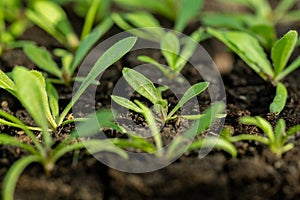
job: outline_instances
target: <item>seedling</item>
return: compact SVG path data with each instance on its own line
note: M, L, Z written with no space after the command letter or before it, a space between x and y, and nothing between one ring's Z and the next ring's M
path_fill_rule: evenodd
M146 2L142 0L134 0L130 1L122 0L114 0L116 3L122 6L122 8L126 8L132 11L133 10L147 10L156 13L158 13L166 17L175 22L174 28L175 30L180 32L184 30L184 29L190 21L198 15L204 4L204 0L178 0L180 1L174 0L158 0L148 1Z
M0 55L7 49L21 46L27 42L23 41L16 41L16 37L17 38L22 35L29 25L29 24L28 20L24 17L23 12L22 5L22 1L16 0L2 0L0 3Z
M18 180L20 176L27 166L32 163L36 162L42 165L47 176L50 176L54 168L56 162L63 156L67 153L77 150L83 149L87 146L91 147L89 148L90 152L94 153L102 151L107 151L118 154L124 158L127 158L127 154L122 150L112 145L108 141L102 140L87 140L79 143L75 137L71 136L59 143L58 145L54 146L54 141L51 135L47 128L47 119L45 115L41 115L39 121L36 121L36 123L42 123L44 127L42 132L43 138L43 143L40 143L35 134L26 127L20 120L9 114L5 112L0 110L0 115L6 118L10 121L20 126L31 140L33 144L22 143L16 138L12 136L6 134L0 133L0 145L6 145L15 146L27 152L27 154L15 162L9 169L4 178L2 186L2 199L7 200L13 200L14 193ZM103 115L104 112L106 116L107 114L106 110L98 113L98 115ZM102 120L102 124L109 123ZM93 148L93 151L90 150Z
M155 145L146 139L139 136L139 134L131 131L126 131L122 126L122 124L118 125L115 124L111 125L107 125L107 127L118 131L128 136L128 139L120 138L112 138L108 141L121 148L127 148L134 149L148 153L153 154L159 158L163 158L168 160L172 160L183 154L185 152L195 150L202 148L218 148L228 152L231 156L236 157L237 152L232 143L220 137L212 136L203 137L194 141L193 141L195 137L200 135L208 129L224 110L224 104L220 102L213 105L204 112L186 132L181 135L176 136L171 143L164 147L162 140L162 134L156 122L155 115L149 108L139 101L135 101L136 105L140 109L140 113L144 116L154 140ZM104 116L100 119L95 117L88 121L79 124L80 129L77 129L76 134L78 133L84 137L91 137L98 133L99 128L96 127L98 119L100 124Z
M153 82L140 73L132 69L124 68L122 71L124 77L127 82L134 90L147 99L153 104L154 111L159 117L161 122L166 122L177 117L176 112L186 103L190 100L198 95L206 89L210 84L206 82L201 82L194 85L189 88L182 97L174 108L170 111L168 111L168 101L162 98L162 91L155 87ZM142 114L149 113L142 103L136 100L133 102L123 97L117 96L112 95L111 97L113 101L114 101L120 105L129 109L135 112ZM145 117L149 119L152 117Z
M87 76L86 76L81 85L74 95L70 102L60 114L59 112L58 99L58 95L51 83L46 82L41 73L37 71L30 71L22 67L15 67L12 74L14 80L12 80L4 73L0 70L0 87L8 91L17 98L32 117L43 132L48 131L48 128L55 130L60 126L71 122L69 120L65 120L65 118L72 107L88 87L93 83L97 76L123 56L132 48L135 43L136 39L135 37L129 37L124 39L123 39L116 43L105 52L98 60ZM18 124L1 119L1 123L13 126L19 127ZM41 121L42 117L46 117L48 123Z
M259 1L255 0L239 1L241 0L232 1L228 2L223 0L218 0L227 4L238 4L244 7L247 7L254 12L248 13L244 12L235 13L237 12L225 13L207 12L202 16L201 21L208 26L220 28L223 27L241 31L246 32L254 36L265 48L269 50L273 45L276 41L276 26L282 24L288 24L293 22L300 21L300 10L291 10L294 4L296 4L297 0L281 0L274 9L273 9L267 0L263 0Z
M69 50L74 52L78 47L80 45L80 41L77 36L73 29L70 22L67 17L66 13L64 11L59 5L54 2L48 1L34 1L29 3L29 7L26 11L26 16L34 23L41 28L47 32ZM92 29L93 24L95 19L96 13L100 5L99 0L93 0L87 13L81 35L81 41L89 34ZM107 25L98 25L103 27L102 28L104 33L111 27L112 23L107 24L107 17L103 23Z
M149 63L153 65L163 72L165 76L171 79L177 79L180 72L184 67L193 54L196 49L199 42L205 40L208 36L205 32L203 28L199 28L192 33L190 37L186 37L180 38L177 31L182 31L187 25L191 16L195 15L192 13L186 15L182 14L182 19L178 19L178 26L175 25L175 31L166 31L162 28L160 24L151 14L144 12L137 12L124 14L113 13L112 17L116 24L125 30L133 34L145 39L159 43L160 45L161 52L165 59L167 63L167 68L155 60L147 56L139 56L138 59L144 62ZM186 13L191 11L184 9L188 9L188 3L186 3L183 9L182 12ZM192 4L193 1L188 1Z
M296 125L292 127L288 130L286 132L286 125L284 120L283 119L279 119L274 129L273 129L271 124L266 120L263 118L258 116L254 117L246 116L248 117L245 117L241 118L240 122L244 124L250 125L254 125L261 129L264 132L265 136L257 135L243 134L235 136L230 136L230 132L228 133L226 137L232 142L236 142L244 140L247 140L256 141L268 146L271 152L275 154L279 157L280 157L286 152L292 149L295 146L291 143L287 142L289 137L295 134L300 131L300 125Z
M47 80L52 82L52 83L69 85L74 79L73 75L76 70L81 62L92 47L105 33L112 25L112 21L110 18L106 19L100 24L96 27L94 29L80 44L74 55L68 51L61 49L55 49L53 53L61 58L61 63L63 67L59 68L55 61L52 59L51 55L47 50L32 44L24 46L24 51L27 56L41 69L55 76L58 79L52 79L48 78Z
M279 82L300 66L300 55L290 64L288 66L288 62L295 47L297 41L298 35L296 31L292 30L287 33L273 45L271 53L272 66L269 61L262 47L255 38L248 34L244 32L234 31L221 31L209 28L208 32L217 38L233 51L240 56L241 59L251 68L263 79L270 82L275 86L277 86L276 96L273 101L270 111L279 114L282 110L285 104L287 97L287 92L285 86ZM276 105L277 103L282 104L277 106Z

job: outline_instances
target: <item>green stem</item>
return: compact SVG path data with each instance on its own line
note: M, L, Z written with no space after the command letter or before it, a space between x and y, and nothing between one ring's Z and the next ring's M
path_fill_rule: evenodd
M231 143L232 142L236 142L244 140L256 141L262 143L266 145L269 145L270 142L269 139L266 138L261 136L253 135L246 134L242 134L240 135L234 136L230 138Z

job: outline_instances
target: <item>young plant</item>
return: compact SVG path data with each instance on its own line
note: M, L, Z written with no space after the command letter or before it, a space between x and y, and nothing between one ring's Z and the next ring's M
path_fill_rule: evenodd
M22 1L18 0L2 0L0 3L0 55L7 49L21 46L27 42L23 41L16 41L16 37L17 38L22 35L29 25L29 22L25 17L23 13Z
M279 114L282 110L285 104L287 97L287 91L284 85L280 81L300 66L300 56L297 57L292 63L288 64L288 62L295 47L297 41L298 35L296 31L292 30L287 33L272 46L271 55L272 65L269 61L262 47L255 38L248 34L244 32L234 31L223 31L207 28L209 33L217 38L233 51L240 56L241 59L263 79L270 82L275 86L277 86L276 96L273 101L270 111ZM277 106L276 105L277 103L282 104Z
M136 0L129 1L123 0L113 0L123 8L125 8L132 11L135 10L146 10L163 15L164 16L175 22L175 24L174 29L180 32L184 29L189 22L198 15L204 4L204 0L154 0L150 1Z
M51 83L45 81L45 80L41 73L37 71L30 71L23 67L15 67L12 73L13 81L4 73L0 70L0 87L6 90L16 97L36 122L40 129L45 132L48 128L55 130L60 126L71 122L69 120L65 120L65 118L76 102L88 87L93 83L97 76L127 53L132 48L136 41L136 37L128 37L117 42L105 52L103 54L97 61L87 76L86 76L78 90L74 94L72 99L69 104L65 107L61 113L59 114L58 95ZM1 123L20 128L19 125L6 120L0 119ZM46 118L48 123L44 124L41 123L42 116Z
M292 149L295 146L291 143L286 142L288 141L289 137L295 134L300 131L300 125L296 125L292 127L288 130L286 132L286 125L284 120L283 119L279 119L274 129L273 129L271 124L263 118L258 116L254 117L246 116L248 117L243 117L240 121L242 124L253 125L257 126L259 128L264 132L265 136L245 134L243 134L235 136L230 136L230 131L227 135L226 138L232 142L236 142L244 140L247 140L256 141L268 146L269 149L275 154L279 157L280 157L286 152Z
M112 14L112 18L118 26L127 31L142 38L159 43L160 45L161 52L165 59L167 63L167 68L155 60L147 56L139 56L138 58L139 60L153 65L163 72L166 77L173 79L177 79L180 72L184 67L193 54L196 49L199 42L205 40L208 36L205 32L203 28L199 28L190 35L190 37L185 37L179 38L178 32L182 32L188 24L190 17L194 16L197 12L192 9L191 14L190 11L189 6L192 6L194 1L188 1L190 2L183 5L182 10L183 13L189 13L189 14L181 14L178 19L178 23L175 23L174 31L167 31L163 29L158 21L151 14L144 12L139 12L123 14L115 13ZM195 5L194 8L198 8Z
M123 76L129 85L137 92L142 96L149 100L153 105L154 111L159 117L161 122L166 122L177 117L176 112L186 103L190 100L195 97L209 87L209 83L205 82L201 82L194 85L186 91L175 107L170 111L168 109L168 102L162 98L162 91L158 88L155 87L153 82L140 73L132 69L125 68L122 70ZM117 96L112 95L111 97L113 101L114 101L120 105L133 111L141 114L146 113L145 109L143 104L136 100L133 102L123 97Z
M181 135L175 137L172 142L167 145L163 144L162 135L155 120L154 114L149 108L139 101L134 101L140 110L140 113L144 116L154 141L154 144L146 139L139 136L139 133L133 132L127 132L121 125L112 124L106 126L128 136L128 139L120 138L113 138L109 139L110 142L119 147L125 149L127 148L134 149L151 154L153 154L159 158L170 160L173 160L185 152L190 151L197 150L201 148L218 148L228 152L231 156L236 157L237 152L233 144L222 137L210 136L203 137L194 141L194 138L205 132L224 110L224 104L220 102L213 105L204 112L186 132ZM94 119L79 124L80 129L77 129L73 134L80 134L81 137L92 137L100 130L94 126L101 122L101 118L94 117Z
M0 115L6 118L10 121L14 123L19 125L19 126L31 140L33 144L24 143L20 142L17 138L6 134L0 133L0 144L3 145L16 146L28 153L19 159L11 166L6 174L2 184L2 199L7 200L13 200L14 193L18 180L20 176L27 166L33 163L38 163L42 165L47 176L50 176L55 166L55 164L61 157L70 152L86 148L86 146L89 146L90 153L94 153L102 151L108 151L119 155L124 158L128 157L126 153L122 150L111 144L105 140L99 140L95 139L91 140L86 140L80 143L75 137L71 136L65 139L61 142L58 145L54 146L54 140L51 135L47 128L47 122L48 120L45 115L41 115L39 121L35 121L43 127L43 131L41 133L43 137L41 144L35 134L26 127L20 120L9 114L5 112L0 110ZM105 119L101 119L103 125L111 123ZM102 111L97 114L102 116L104 112L107 116L107 111ZM91 147L93 149L91 152Z
M243 7L247 7L254 12L251 13L247 12L234 12L226 13L207 12L202 15L201 21L208 26L220 28L229 28L233 30L237 30L246 32L256 37L259 41L265 48L269 50L276 41L276 26L282 24L286 24L298 21L300 21L300 10L290 10L296 4L297 0L281 0L274 9L271 6L267 0L263 0L259 1L255 0L246 0L248 1L241 0L229 1L219 0L220 2L228 4L237 4Z
M96 14L96 12L101 4L99 4L99 0L93 0L87 13L81 34L81 39L79 39L74 31L72 26L65 12L59 5L54 2L50 1L34 1L30 2L29 7L26 11L26 15L28 18L30 20L38 26L42 28L63 45L70 51L75 51L80 44L80 40L82 40L89 34L92 29ZM107 18L103 23L107 25L98 25L102 27L102 32L106 32L112 25L113 23L107 24Z
M112 21L109 17L96 27L94 29L90 34L85 37L79 45L74 55L68 51L61 49L55 49L53 53L61 58L61 63L63 67L59 68L56 62L52 58L51 54L45 49L32 44L23 46L24 52L30 60L34 62L39 68L55 76L58 79L52 79L48 78L47 80L52 82L52 83L69 85L74 79L73 75L76 70L81 62L95 43L99 40L112 25Z

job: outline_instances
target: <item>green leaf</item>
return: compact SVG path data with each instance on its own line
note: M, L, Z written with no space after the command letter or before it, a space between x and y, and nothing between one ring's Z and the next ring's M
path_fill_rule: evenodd
M16 86L16 90L18 98L22 104L42 130L46 145L50 147L52 140L48 132L48 119L56 129L56 124L51 115L50 108L49 109L48 99L46 91L46 86L43 77L39 72L35 71L30 71L23 67L16 66L13 71L13 78L15 82Z
M175 70L177 57L178 57L180 49L180 44L179 40L175 34L171 32L167 32L162 38L160 43L160 47L161 51L169 66L172 70Z
M16 95L15 92L16 89L15 86L14 82L1 70L0 71L0 88L2 88L14 95Z
M243 116L240 120L241 123L249 125L254 125L260 128L266 134L269 139L271 143L274 143L275 137L274 139L274 135L271 124L263 118L259 116L254 117L246 116L244 118Z
M174 29L177 31L182 32L184 29L188 24L190 20L196 17L203 6L204 2L204 0L183 0L179 3L181 3L181 5L179 9L179 12L176 18L175 25Z
M177 104L168 115L167 119L168 118L171 118L179 108L180 108L186 103L190 100L195 97L201 93L206 89L208 88L209 84L208 82L202 82L195 84L190 88L188 89L180 100Z
M297 133L298 132L300 132L300 125L296 125L292 127L287 131L287 134L286 132L287 137L291 136Z
M142 113L145 118L146 121L149 126L150 130L155 142L157 153L159 155L161 155L162 152L161 151L163 147L162 138L161 134L154 117L153 114L149 108L142 103L136 100L135 103L141 108L143 112Z
M47 82L46 85L46 90L48 95L49 101L49 105L51 110L52 116L53 116L55 120L56 118L57 116L58 118L59 112L59 106L58 102L59 100L59 96L56 89L55 88L51 83Z
M276 77L275 81L278 82L289 74L294 71L298 68L300 67L300 56L298 56L297 59L296 59L287 67Z
M263 23L265 24L258 23L260 24L255 24L251 26L250 27L250 33L254 35L263 46L268 50L273 46L276 41L276 31L273 25L267 24Z
M276 114L277 115L283 110L286 104L287 97L288 95L286 87L281 83L279 82L277 85L276 90L276 94L272 102L269 107L270 111L271 112Z
M110 128L118 131L123 132L123 129L118 126L117 124L113 122L113 114L111 110L105 109L106 110L101 110L94 113L89 116L87 121L84 122L79 124L76 129L70 134L74 137L90 137L95 135L98 134L101 129L106 128Z
M298 35L296 31L292 30L287 33L279 40L275 43L272 49L271 55L274 66L275 77L279 75L286 66L287 63L295 47L297 40Z
M275 144L277 145L281 145L285 144L281 142L283 141L282 139L283 135L284 137L286 133L285 134L286 128L286 124L284 120L282 119L280 119L277 123L274 130L275 134Z
M167 78L169 74L169 70L165 68L162 64L159 63L155 60L147 56L138 56L138 60L151 64L158 68Z
M125 79L131 87L141 95L148 99L148 100L154 104L157 104L162 98L160 93L156 88L151 80L150 80L140 73L132 69L126 68L125 67L122 71L123 75Z
M39 160L37 156L31 155L22 158L16 161L9 169L5 177L4 176L2 191L2 199L7 200L13 200L14 198L14 193L17 182L21 174L28 165L34 162L39 162Z
M91 70L82 83L79 88L73 96L72 100L66 107L60 116L58 122L59 126L63 121L65 117L75 103L89 86L93 83L96 78L110 66L118 60L128 52L130 51L130 50L134 45L136 41L136 37L128 37L119 41L102 54L102 56L98 59L96 63Z
M20 142L17 138L13 137L12 136L1 133L0 134L0 144L3 145L7 145L16 146L22 148L22 149L27 151L33 154L39 155L38 154L38 152L32 145Z
M259 44L257 40L252 36L244 32L234 31L219 31L214 29L208 28L208 32L212 35L217 38L233 51L239 55L249 66L265 80L269 78L274 76L274 73L270 63L267 58L265 53L263 49Z
M184 137L189 139L192 138L193 138L199 134L204 132L218 117L219 114L224 112L225 106L226 105L222 102L217 102L204 111L203 115L201 115L200 119L195 122L192 126L192 127L187 130L184 134Z
M228 141L223 139L222 137L218 138L219 137L206 137L199 140L193 142L188 149L189 151L198 149L203 148L215 148L220 149L228 153L233 157L236 157L237 153L237 151L234 145Z
M30 60L36 64L39 68L54 75L59 78L63 77L62 76L61 71L53 60L50 53L45 49L38 47L32 44L31 45L27 45L23 48L24 52Z
M74 59L70 68L70 74L73 74L76 69L88 52L97 41L112 27L113 23L112 19L109 17L105 18L100 24L95 27L90 34L87 35L83 41L81 41L79 46L75 54Z
M119 104L120 105L124 107L134 111L138 113L140 113L143 111L131 101L125 98L119 96L111 95L112 100Z
M156 151L156 149L154 145L146 139L138 136L139 135L136 135L130 134L129 137L130 135L129 139L115 138L110 139L111 142L115 145L119 147L124 149L125 148L133 148L141 150L148 153L155 153Z

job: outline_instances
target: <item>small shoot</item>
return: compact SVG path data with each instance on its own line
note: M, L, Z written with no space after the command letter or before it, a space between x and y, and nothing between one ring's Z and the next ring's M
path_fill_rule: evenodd
M85 149L86 146L93 147L93 152L90 148L90 153L97 153L103 151L108 151L116 154L126 159L128 156L124 151L105 140L98 140L96 139L79 142L76 137L70 136L58 144L59 145L54 146L54 140L51 136L51 133L47 129L42 131L43 139L43 143L40 143L34 133L27 128L20 120L11 115L0 110L0 115L5 117L14 123L19 125L23 129L27 135L31 139L33 144L23 143L16 138L12 136L6 134L0 133L0 145L6 145L15 146L26 151L27 154L15 162L9 169L4 178L2 186L2 199L9 200L14 200L14 193L18 180L20 176L27 166L33 163L38 163L42 165L47 176L50 176L54 168L55 164L61 157L70 152L78 150ZM47 118L41 115L36 123L47 124ZM101 119L103 121L110 121L110 115L104 114ZM101 111L97 114L101 115L102 113L107 111Z
M170 111L168 111L168 102L164 99L162 97L161 91L155 87L153 82L146 77L140 73L132 69L124 68L122 72L125 79L130 86L137 92L142 96L149 100L153 105L154 111L159 117L161 122L166 122L175 118L177 118L176 113L180 108L190 100L198 95L208 88L209 83L205 82L201 82L193 85L187 90L174 108ZM117 96L112 95L111 97L113 101L120 105L133 111L139 113L144 113L143 109L139 106L143 104L137 104L123 97Z
M271 124L266 120L263 118L259 116L254 117L246 116L248 117L244 117L240 120L242 124L252 125L256 126L262 130L265 135L266 136L257 135L243 134L235 136L231 136L230 139L231 142L236 142L244 140L247 140L256 141L268 146L268 147L272 153L276 154L279 158L280 157L286 152L292 149L293 149L294 145L292 143L288 143L288 139L295 134L300 131L300 125L296 125L292 127L288 130L286 132L286 125L284 120L283 119L279 119L274 129L273 129Z
M273 45L271 53L272 65L269 61L262 47L255 38L248 34L244 32L234 31L221 31L210 28L208 30L209 33L217 38L233 51L240 56L241 59L263 79L272 83L277 89L276 96L279 95L278 97L275 97L271 107L272 107L271 112L275 111L276 114L279 114L284 107L287 96L286 88L283 90L284 85L279 83L288 75L295 70L300 67L300 55L294 61L289 64L288 63L292 53L295 48L298 36L298 34L296 31L292 30L287 33Z
M20 66L15 67L13 71L13 81L4 73L0 69L0 75L1 79L0 83L0 87L6 90L16 97L37 123L39 130L44 132L49 129L55 130L60 126L64 125L71 122L65 119L65 118L76 102L88 87L93 83L97 76L127 53L134 45L136 41L136 37L129 37L121 40L116 43L100 56L96 63L89 73L84 79L81 85L74 95L69 104L65 107L60 114L58 108L58 95L55 89L51 83L47 82L41 73L37 71L32 71ZM3 123L12 126L19 127L19 125L9 121L3 120ZM40 122L41 116L46 117L48 123Z
M106 32L112 25L112 21L109 17L101 23L96 27L95 27L93 31L82 40L79 46L74 55L68 51L61 49L55 49L53 53L61 59L62 67L60 68L52 58L51 54L45 49L32 44L28 45L25 45L23 49L28 58L38 66L41 69L50 74L54 75L57 79L52 79L48 78L47 80L52 82L52 83L69 85L74 79L73 75L80 64L89 51L93 46Z

